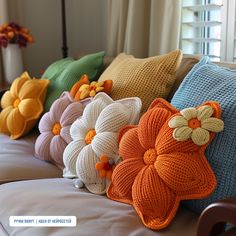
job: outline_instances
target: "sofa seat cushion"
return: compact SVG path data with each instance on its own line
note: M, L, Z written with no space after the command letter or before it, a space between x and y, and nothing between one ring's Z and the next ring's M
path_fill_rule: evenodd
M61 170L53 165L43 161L39 160L34 157L34 145L36 138L38 134L33 132L21 139L17 140L11 140L8 135L0 134L0 163L1 161L0 170L0 184L13 181L33 179L46 178L53 178L62 176Z
M129 205L110 200L103 196L92 194L84 189L75 189L73 180L60 178L58 179L35 180L4 184L0 186L0 200L1 204L0 211L0 223L9 235L26 236L40 236L45 235L49 236L90 235L134 235L177 236L175 235L188 236L195 235L196 229L197 216L187 210L182 209L178 212L177 216L171 225L165 230L157 232L145 228L133 208ZM55 228L39 227L9 227L9 217L18 215L41 216L77 216L77 227L59 227Z

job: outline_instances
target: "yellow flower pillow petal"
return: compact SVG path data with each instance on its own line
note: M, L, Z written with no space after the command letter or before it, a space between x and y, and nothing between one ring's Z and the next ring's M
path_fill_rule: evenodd
M127 97L137 97L141 98L143 105L142 112L145 112L153 100L158 97L167 98L174 84L176 78L175 74L180 64L182 57L182 53L180 50L176 50L164 55L157 56L146 58L141 59L139 58L135 58L131 55L127 55L123 53L119 54L114 60L111 64L103 73L99 79L99 81L109 80L113 80L113 88L111 93L111 97L115 100L121 99Z
M12 139L16 139L20 137L30 131L35 125L40 116L43 111L43 104L47 90L47 88L49 81L45 79L31 79L28 73L24 72L22 75L14 80L9 91L5 92L1 100L1 104L2 110L0 114L0 132L10 135Z

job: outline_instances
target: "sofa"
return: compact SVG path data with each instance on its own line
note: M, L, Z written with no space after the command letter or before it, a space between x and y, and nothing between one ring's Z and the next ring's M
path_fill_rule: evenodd
M156 231L146 228L142 223L132 206L118 202L110 200L106 196L93 194L85 189L79 189L75 187L75 181L71 179L62 178L62 171L53 164L35 158L35 150L34 146L36 139L39 134L36 127L34 130L19 140L11 140L6 134L0 134L0 158L1 162L0 169L0 235L23 236L37 236L50 235L54 236L75 235L138 235L195 236L236 235L236 228L232 227L225 227L227 222L236 226L236 198L226 199L210 204L200 215L195 213L184 206L180 207L172 223L165 229ZM10 216L76 216L77 220L77 227L10 227L9 222ZM199 57L187 56L182 59L181 64L176 74L176 78L175 83L169 95L168 100L170 101L176 91L184 78L192 68L199 61ZM216 63L223 67L236 68L236 65L232 63ZM108 65L112 59L108 59L107 61Z

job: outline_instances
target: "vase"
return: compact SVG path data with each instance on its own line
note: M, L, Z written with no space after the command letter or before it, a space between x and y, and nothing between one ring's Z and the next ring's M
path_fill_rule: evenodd
M9 45L5 48L3 48L3 61L4 71L5 83L6 81L9 85L10 84L18 77L23 73L23 64L22 53L21 48L19 48L18 44L7 44Z

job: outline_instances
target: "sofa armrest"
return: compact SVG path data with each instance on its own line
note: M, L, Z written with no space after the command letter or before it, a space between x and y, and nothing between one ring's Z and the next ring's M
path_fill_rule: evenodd
M212 204L207 207L202 213L199 218L198 224L197 235L198 236L216 236L221 234L222 236L225 235L225 236L236 235L236 198L232 198L230 199L226 199ZM226 222L234 225L235 227L228 231L229 232L225 231Z

